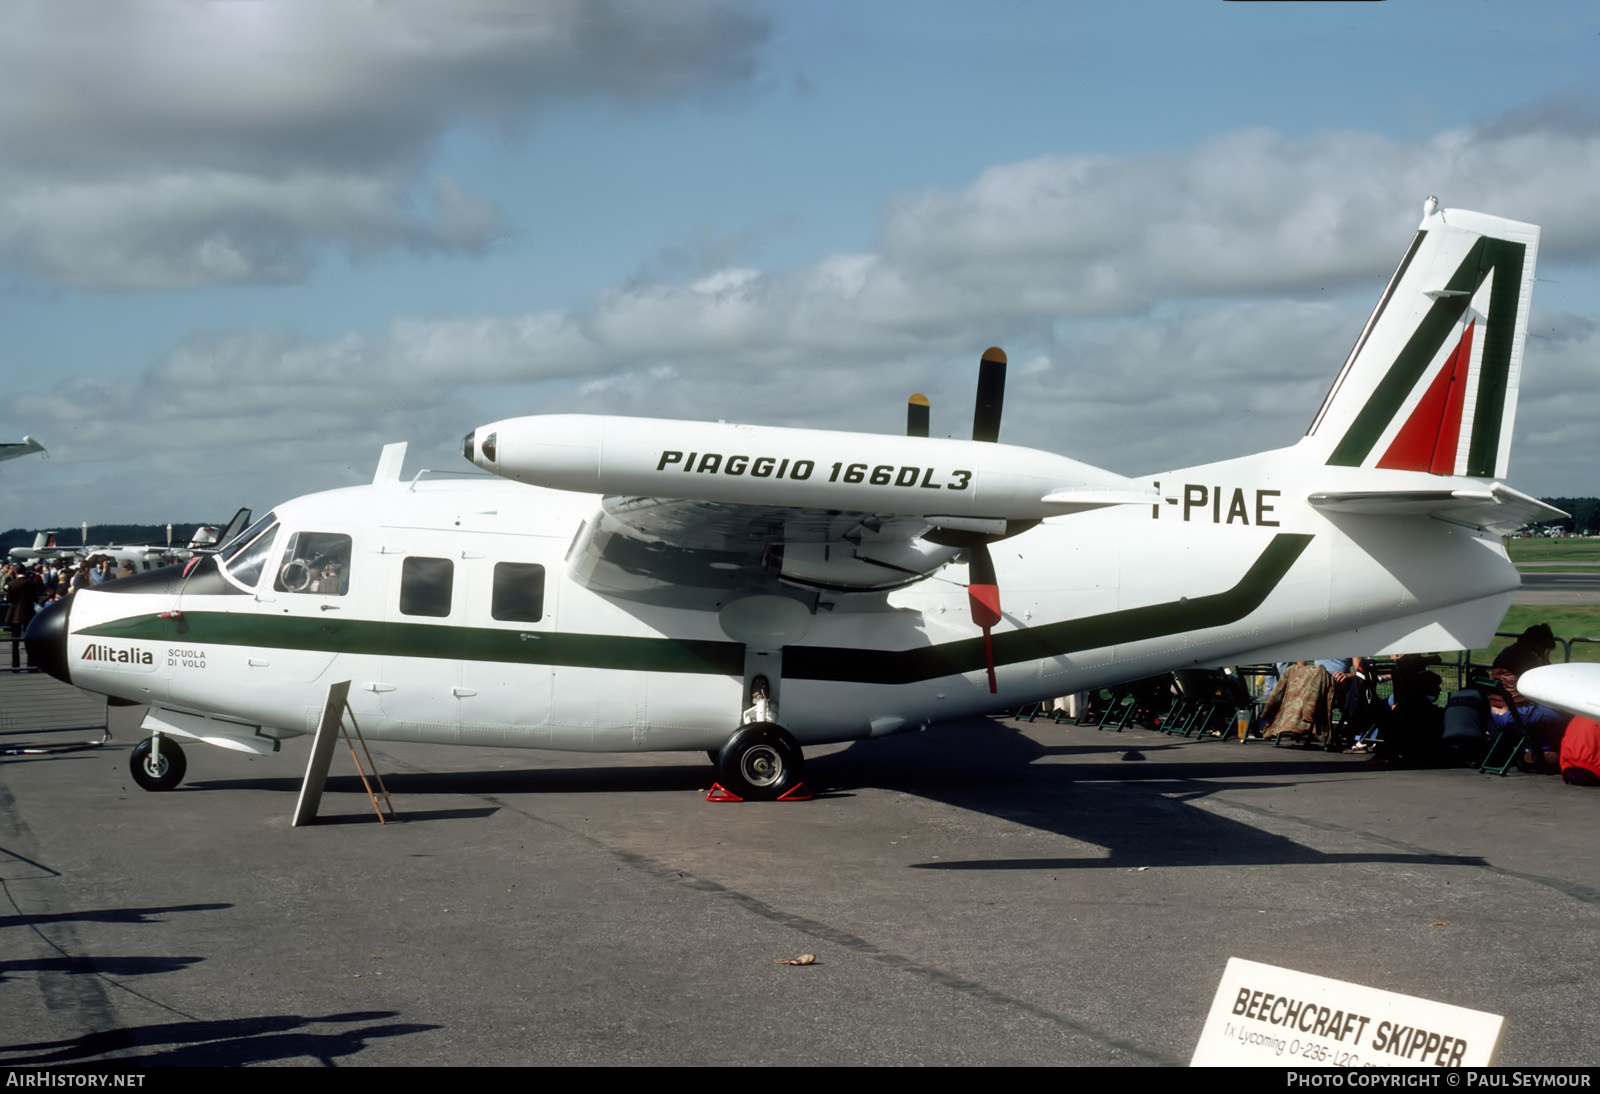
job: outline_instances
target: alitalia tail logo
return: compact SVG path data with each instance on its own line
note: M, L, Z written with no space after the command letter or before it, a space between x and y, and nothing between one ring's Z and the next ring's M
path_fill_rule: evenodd
M1515 351L1527 250L1526 244L1482 236L1458 264L1445 287L1426 294L1432 301L1328 459L1330 465L1358 467L1372 461L1378 468L1487 477L1495 476L1510 405ZM1377 447L1415 393L1417 397L1383 449Z
M127 664L154 665L153 656L148 651L135 649L119 649L103 644L92 644L87 647L82 655L81 660L111 662Z

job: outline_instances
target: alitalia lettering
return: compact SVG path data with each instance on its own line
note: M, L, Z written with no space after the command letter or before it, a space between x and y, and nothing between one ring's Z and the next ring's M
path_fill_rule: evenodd
M1277 527L1281 524L1276 517L1276 499L1281 497L1281 490L1265 489L1227 488L1220 485L1185 483L1171 495L1164 495L1164 504L1181 512L1181 519L1186 522L1209 522L1214 524ZM1160 519L1163 504L1152 505L1152 519ZM1153 484L1159 491L1160 482Z
M153 665L154 661L153 656L147 650L119 648L100 643L89 644L80 658L85 661L110 662L128 664Z
M815 461L766 456L752 457L742 454L728 455L712 452L684 452L680 450L663 450L658 458L657 471L687 474L709 474L804 481L810 478L816 469ZM864 462L837 461L832 464L827 481L856 485L962 491L969 488L974 474L971 470L959 469L944 471L938 468L915 465L871 464Z

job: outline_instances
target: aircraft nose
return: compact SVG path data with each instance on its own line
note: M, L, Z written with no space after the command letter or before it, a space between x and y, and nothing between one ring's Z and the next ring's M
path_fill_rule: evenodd
M68 596L49 605L34 617L23 637L29 664L66 683L71 684L67 650L69 633L68 622L73 596Z
M475 429L465 435L462 442L462 454L469 462L473 461L475 453Z

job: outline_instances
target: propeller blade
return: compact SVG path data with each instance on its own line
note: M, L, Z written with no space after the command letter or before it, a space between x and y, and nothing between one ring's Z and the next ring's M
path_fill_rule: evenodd
M997 688L991 633L991 629L1002 619L998 586L992 558L987 545L981 543L968 549L969 579L969 607L973 620L983 631L986 665L990 692L995 695Z
M916 393L909 397L907 407L907 436L916 437L928 437L930 408L928 399L924 394Z
M993 442L998 441L1004 393L1007 360L1004 351L997 347L990 347L982 355L975 407L972 439L980 441Z

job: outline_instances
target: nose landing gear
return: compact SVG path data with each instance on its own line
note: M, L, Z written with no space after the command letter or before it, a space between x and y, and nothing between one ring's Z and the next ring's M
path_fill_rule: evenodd
M130 770L135 782L147 791L166 791L178 787L186 772L186 758L180 746L170 738L157 735L140 741L130 753Z

